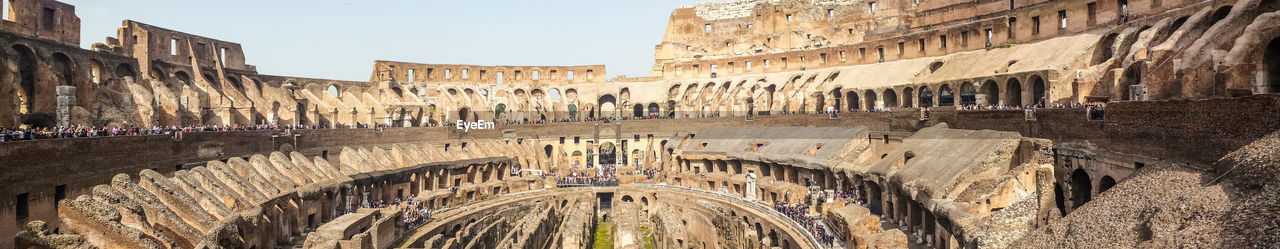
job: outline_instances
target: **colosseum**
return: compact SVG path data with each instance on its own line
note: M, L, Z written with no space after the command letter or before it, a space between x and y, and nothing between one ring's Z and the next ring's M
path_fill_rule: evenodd
M605 65L468 65L374 60L367 82L261 74L239 44L125 19L113 37L82 47L76 6L53 0L4 0L0 25L0 131L0 248L379 248L773 248L1280 248L1280 72L1280 4L1275 0L972 0L730 0L675 7L655 49L649 76L608 75Z

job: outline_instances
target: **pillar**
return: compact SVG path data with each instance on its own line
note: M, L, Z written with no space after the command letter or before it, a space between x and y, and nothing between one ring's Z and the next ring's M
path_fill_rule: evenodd
M72 117L72 109L76 102L76 86L56 86L56 121L58 126L66 127L70 126Z

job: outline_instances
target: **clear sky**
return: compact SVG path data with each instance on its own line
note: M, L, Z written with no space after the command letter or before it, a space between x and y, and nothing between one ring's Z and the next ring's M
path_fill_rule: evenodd
M362 81L369 79L374 59L445 64L510 65L584 65L605 64L609 75L647 76L652 65L654 46L660 42L670 14L676 7L707 0L561 0L433 1L226 0L210 1L140 0L61 0L75 6L81 21L82 48L104 41L106 37L115 37L122 20L128 19L189 33L242 44L248 64L257 66L259 73L279 75Z

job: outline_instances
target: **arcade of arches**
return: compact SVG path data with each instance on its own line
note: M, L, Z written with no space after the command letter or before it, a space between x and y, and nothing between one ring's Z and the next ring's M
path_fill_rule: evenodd
M611 243L616 248L1086 248L1141 247L1271 248L1280 244L1275 225L1280 141L1280 28L1280 5L1274 0L1163 2L1156 0L1123 1L1099 8L1093 1L981 2L952 5L923 2L766 0L711 2L676 8L656 49L649 77L610 77L605 66L495 66L376 61L367 82L260 74L247 60L242 45L126 19L115 36L81 49L79 21L73 6L53 0L6 1L8 17L0 31L0 92L9 96L0 106L0 183L0 248L584 248ZM233 125L262 127L254 130L90 137L78 133L26 132L59 127L181 127ZM454 122L498 121L497 129L457 131ZM1038 27L1044 13L1059 13L1050 26Z

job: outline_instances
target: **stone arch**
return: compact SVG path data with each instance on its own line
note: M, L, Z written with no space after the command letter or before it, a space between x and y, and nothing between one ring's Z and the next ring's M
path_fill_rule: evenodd
M632 109L632 116L635 117L641 117L645 115L644 108L643 104L634 104Z
M621 199L622 202L634 202L634 198L629 195L624 195Z
M842 96L842 87L836 87L828 93L831 97L830 98L833 102L832 106L833 106L835 110L841 110L844 106L844 96Z
M90 82L96 84L100 84L109 83L103 80L104 76L103 74L104 64L100 61L96 59L89 59L90 71Z
M552 156L553 149L554 149L552 145L545 145L543 149L544 149L544 153L547 158L551 158Z
M870 110L876 109L877 107L876 103L879 100L877 94L872 90L865 90L863 94L864 103L865 109Z
M999 87L995 80L988 79L990 80L985 81L980 88L984 96L983 101L978 104L985 105L996 105L1000 104L1000 100Z
M964 106L977 105L977 91L973 83L969 82L964 82L960 87L959 91L960 99L960 105Z
M457 120L468 121L472 121L470 116L471 112L471 108L463 106L465 107L463 107L459 108L457 119Z
M939 100L938 106L951 106L955 105L955 95L951 87L947 84L942 84L939 88L938 92Z
M115 70L116 72L116 76L121 78L126 77L132 77L136 79L136 72L133 68L133 66L127 63L122 63L118 65L117 66Z
M933 93L928 86L921 86L918 93L919 107L923 108L933 107Z
M1071 174L1070 185L1071 189L1072 209L1078 208L1091 200L1092 188L1092 183L1087 172L1085 172L1083 168L1078 168Z
M52 53L52 62L50 66L54 74L58 81L58 85L65 86L74 86L73 80L74 70L75 72L74 64L71 60L70 57L63 53Z
M167 78L167 73L161 68L157 66L153 66L148 73L148 76L153 79L161 81L165 81L169 78Z
M500 120L502 119L502 115L505 114L506 109L506 105L503 103L500 103L496 104L493 111L494 115L494 120Z
M1267 80L1266 84L1271 89L1266 93L1280 93L1280 37L1277 37L1269 42L1263 54L1263 64L1265 68L1265 79Z
M647 107L648 109L648 114L651 115L659 115L661 114L659 104L655 103L649 103Z
M1042 107L1049 102L1046 94L1047 86L1045 80L1041 76L1037 75L1032 75L1029 81L1032 83L1032 90L1031 95L1033 103Z
M1093 56L1093 63L1090 65L1095 65L1103 63L1109 60L1114 57L1114 45L1119 33L1110 33L1101 40L1098 43Z
M915 107L914 103L914 89L911 87L906 87L903 89L902 100L902 107L905 107L910 108Z
M883 190L877 183L868 181L865 185L867 189L867 197L868 207L869 211L873 214L880 215L884 214L884 211L881 200L883 195Z
M897 94L894 89L890 88L883 91L883 100L885 108L894 107L900 107Z
M560 101L562 96L559 90L555 88L549 89L546 95L548 100L553 101L551 102L556 102ZM537 96L537 93L541 93L541 91L539 90L535 90L535 96Z
M228 83L232 85L235 89L240 90L244 90L244 87L240 80L235 76L227 76L226 79Z
M1133 100L1130 87L1136 85L1141 85L1143 78L1141 63L1134 63L1123 71L1121 83L1118 90L1120 93L1119 99L1124 100ZM1033 98L1033 101L1038 101L1038 98Z
M845 102L847 106L847 111L853 111L860 110L860 106L861 104L859 100L859 96L857 95L856 91L852 90L845 93Z
M1233 7L1232 5L1224 5L1215 10L1210 16L1209 25L1213 25L1222 20L1226 18L1230 13Z
M1020 81L1016 78L1011 78L1006 82L1005 93L1005 97L1004 104L1012 106L1021 106L1025 105L1022 99L1023 92L1022 87Z
M617 99L611 94L606 94L598 97L597 104L599 113L598 117L612 117L616 116L617 103Z
M669 118L673 118L677 116L676 113L676 108L677 104L675 100L667 100L667 105L666 111L667 115Z
M1100 194L1108 190L1113 187L1117 184L1116 180L1113 177L1109 176L1104 176L1099 182L1098 193Z
M174 71L174 76L175 80L176 80L183 85L191 84L190 83L191 78L186 72L182 71L176 71L175 73Z
M331 96L336 98L340 96L340 93L338 87L335 85L329 85L326 90L327 93Z
M37 63L34 51L25 45L18 44L11 47L17 54L18 72L19 81L18 90L18 94L20 105L18 114L28 114L38 112L35 107L36 97L34 97L39 95L37 91L40 87L36 85L36 77Z

